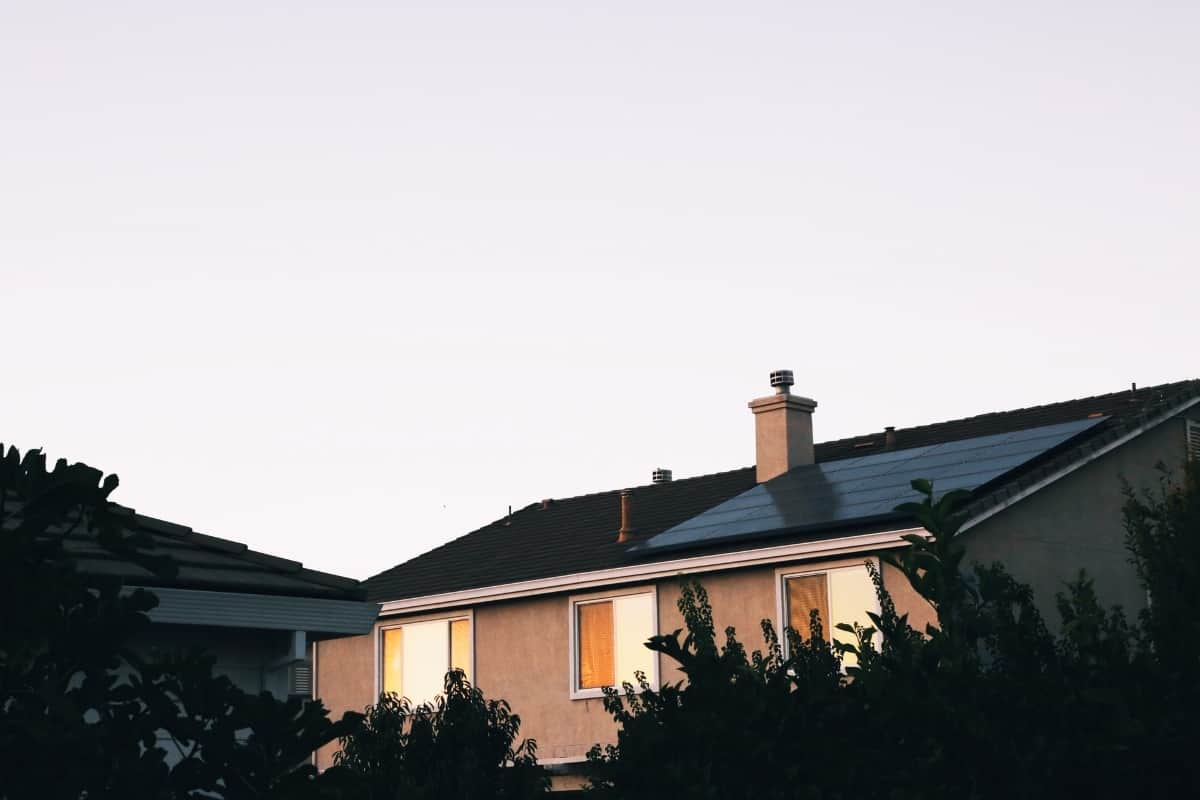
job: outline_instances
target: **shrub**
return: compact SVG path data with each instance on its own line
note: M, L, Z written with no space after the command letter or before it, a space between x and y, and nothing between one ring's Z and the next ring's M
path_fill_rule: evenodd
M787 657L769 621L762 621L765 649L748 654L730 627L719 645L707 596L699 583L684 584L679 604L688 630L651 638L647 647L676 661L688 679L653 691L642 676L640 690L606 691L605 707L620 725L617 744L589 752L591 794L628 800L669 796L692 798L986 798L1195 794L1200 784L1194 757L1197 698L1200 542L1196 471L1183 488L1165 484L1159 496L1127 497L1125 521L1133 557L1154 601L1137 628L1099 605L1091 582L1082 574L1058 599L1063 625L1057 637L1049 632L1025 587L996 565L965 568L957 534L962 492L935 499L930 483L913 482L925 500L903 508L922 522L929 536L910 536L905 551L885 557L936 610L938 623L918 632L898 613L875 568L869 563L882 612L870 615L871 629L838 627L856 635L856 643L828 646L814 613L808 640L787 629ZM841 657L850 652L857 664L842 669Z
M412 706L409 701L394 694L381 695L378 703L366 709L361 727L341 739L341 751L335 755L335 763L363 777L371 800L420 800L437 798L447 800L473 800L477 798L502 798L510 800L540 796L548 791L549 779L536 761L536 741L526 739L514 748L521 722L504 700L486 700L482 692L470 684L461 670L452 670L445 676L444 693L431 702Z

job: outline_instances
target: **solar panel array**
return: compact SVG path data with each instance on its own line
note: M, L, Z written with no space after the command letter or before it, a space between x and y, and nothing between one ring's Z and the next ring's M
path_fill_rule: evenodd
M647 553L737 539L831 527L858 521L866 522L892 516L897 505L920 498L910 485L915 478L932 480L937 495L956 489L974 489L992 481L1100 423L1104 416L1011 432L837 460L800 467L757 486L632 548L631 552Z

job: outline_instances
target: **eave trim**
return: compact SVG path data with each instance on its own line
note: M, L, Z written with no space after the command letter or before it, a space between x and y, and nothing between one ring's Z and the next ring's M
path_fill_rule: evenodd
M211 591L161 587L145 587L127 586L122 593L129 593L138 588L144 588L158 598L159 605L147 613L151 622L163 624L200 625L234 628L303 631L316 634L364 634L370 632L379 611L379 604L369 602Z
M747 567L794 559L808 559L890 548L904 544L902 536L912 533L921 533L923 529L911 528L724 553L631 565L610 569L568 574L539 579L382 602L380 616L414 613L458 606L465 606L539 595L578 591L672 577L681 574L693 574Z

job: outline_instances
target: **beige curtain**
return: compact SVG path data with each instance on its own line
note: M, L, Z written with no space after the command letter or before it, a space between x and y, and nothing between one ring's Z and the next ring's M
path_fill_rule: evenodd
M471 658L470 623L468 619L460 619L450 621L450 667L461 669L467 674L467 678L470 679Z
M579 669L580 688L598 688L612 685L615 681L614 674L613 608L611 602L579 604L578 609Z
M402 694L403 634L403 629L398 627L383 630L383 693L391 693Z
M829 612L827 579L825 574L787 578L788 625L797 631L804 640L810 637L810 615L813 608L819 612L824 638L829 639L832 627Z

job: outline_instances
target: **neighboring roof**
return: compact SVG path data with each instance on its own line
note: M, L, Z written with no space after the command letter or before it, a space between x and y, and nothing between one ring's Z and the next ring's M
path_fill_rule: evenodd
M154 544L139 551L154 556L168 556L178 565L178 573L172 578L164 579L145 568L104 548L88 533L73 533L64 541L65 549L75 560L78 569L85 574L118 576L129 585L240 592L252 594L345 600L362 600L366 593L359 581L304 568L301 563L254 551L244 544L199 533L188 527L138 514L134 510L116 506L115 512L128 516L130 532L146 534Z
M620 489L534 504L364 581L368 597L374 601L397 600L618 567L646 559L628 553L628 545L616 542L620 521ZM1191 380L896 430L894 451L1101 417L1107 418L1063 446L987 484L973 502L972 511L991 507L1054 470L1083 458L1105 443L1112 443L1163 411L1200 396L1200 380ZM664 531L756 486L754 467L653 485L635 487L632 491L633 522L639 542ZM884 431L815 445L818 463L887 451ZM675 550L649 559L679 557Z

